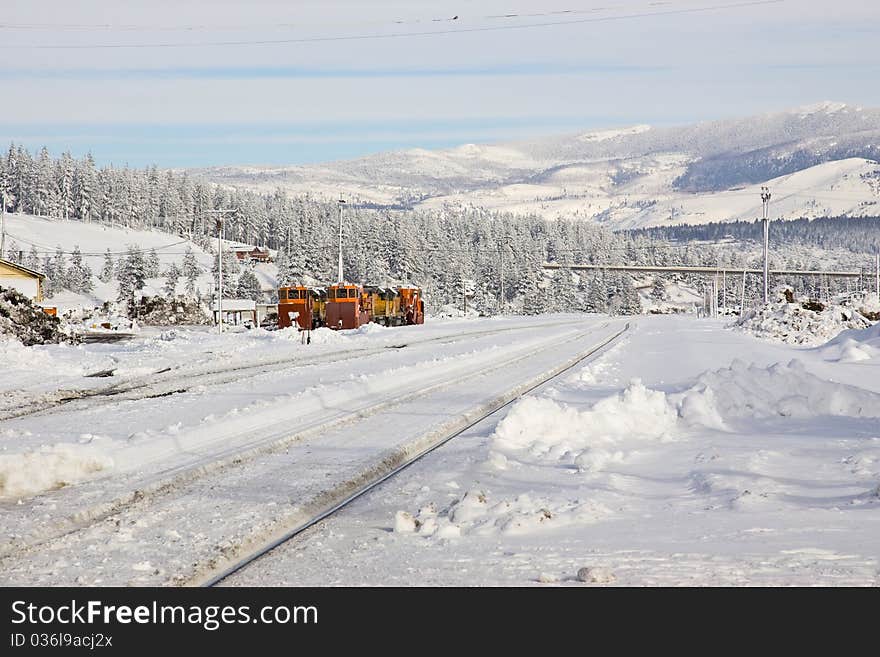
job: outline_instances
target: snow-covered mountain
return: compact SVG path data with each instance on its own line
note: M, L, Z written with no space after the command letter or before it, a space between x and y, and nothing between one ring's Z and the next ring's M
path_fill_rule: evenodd
M598 221L614 228L749 219L760 215L759 186L769 185L773 194L771 216L789 218L805 216L879 214L880 206L880 110L828 102L784 112L670 128L634 127L490 145L468 144L444 150L411 149L320 165L281 167L223 167L197 170L196 174L222 184L268 191L278 189L333 198L340 193L368 204L396 207L436 207L451 203L480 206L522 214L536 213L551 219L558 216Z

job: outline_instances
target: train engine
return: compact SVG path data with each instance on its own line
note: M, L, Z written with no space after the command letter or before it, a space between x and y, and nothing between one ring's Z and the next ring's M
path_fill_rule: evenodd
M386 287L371 287L364 289L372 298L372 314L371 321L387 326L396 326L418 324L424 323L424 303L421 297L421 292L420 288L405 286L400 288Z
M332 329L353 329L370 322L372 315L372 295L365 291L362 286L349 283L338 283L328 287L325 309L326 319L326 325Z
M398 289L398 294L400 299L399 303L403 317L403 323L407 325L424 324L424 302L421 289L417 287L407 286L403 286Z
M284 328L292 326L295 322L300 330L308 330L317 328L325 325L325 311L327 292L321 288L310 288L302 286L279 287L278 322L278 328Z

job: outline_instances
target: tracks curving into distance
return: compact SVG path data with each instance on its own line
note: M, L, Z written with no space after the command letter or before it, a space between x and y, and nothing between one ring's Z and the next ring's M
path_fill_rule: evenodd
M281 545L290 541L306 530L346 507L352 502L396 475L425 456L489 417L531 392L572 369L619 339L631 327L629 322L624 327L569 360L531 380L517 386L496 398L442 425L412 446L412 450L399 450L395 458L387 458L382 461L387 466L376 471L374 475L353 490L342 493L335 499L330 499L324 508L317 511L310 517L280 532L261 544L253 546L245 555L215 567L213 571L204 573L189 583L208 587L217 585L269 553Z
M172 497L188 485L211 475L222 474L231 468L243 467L256 458L285 450L293 444L317 438L329 430L349 425L469 379L485 375L566 343L577 341L607 326L607 322L599 326L592 326L560 341L549 341L537 347L527 345L499 359L494 358L487 363L462 361L461 367L457 367L439 377L432 375L426 378L426 383L414 389L408 385L392 388L377 397L373 395L357 406L350 406L328 418L326 411L312 421L300 424L296 431L291 432L287 419L261 426L257 439L249 434L247 440L219 450L215 449L185 464L159 471L95 502L59 516L49 525L0 545L0 559L9 559L56 539L85 529L134 506L147 504L158 498ZM438 341L455 342L465 338L485 336L505 331L529 329L539 326L565 326L579 322L571 320L524 327L512 327L470 332L463 336L442 336L408 342L412 345ZM607 341L588 353L582 354L565 369L572 367L605 345ZM344 359L364 356L366 350L358 350L356 354L343 354ZM513 394L525 394L518 386ZM385 346L370 351L385 352ZM311 360L301 366L317 364ZM564 370L554 371L555 377ZM285 368L290 366L287 361L283 361ZM615 339L622 331L611 338Z

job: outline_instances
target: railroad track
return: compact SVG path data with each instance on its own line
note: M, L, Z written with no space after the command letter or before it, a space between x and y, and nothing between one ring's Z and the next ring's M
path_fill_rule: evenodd
M299 358L300 354L276 359L267 359L236 366L201 369L178 367L165 369L98 388L66 389L39 394L30 400L14 399L14 407L0 408L0 422L45 413L66 405L82 403L92 406L164 397L184 393L203 385L221 385L240 379L242 375L257 376L269 373L345 361L435 342L445 344L496 334L577 323L576 319L525 326L505 327L475 331L469 331L453 336L445 335L397 342L380 346L359 348L325 354L319 354L307 359ZM85 377L105 376L105 373L95 373Z
M205 573L188 583L206 587L216 586L285 543L289 542L305 531L343 509L356 500L445 444L529 393L569 371L617 340L631 327L629 322L624 327L590 348L530 381L515 387L489 402L445 424L421 439L411 455L400 449L396 458L385 458L386 467L377 471L374 477L361 484L354 490L342 494L339 499L333 499L311 516L282 531L265 542L255 547L245 555L218 567L212 572Z
M300 425L299 431L290 432L288 417L259 428L261 438L220 451L211 451L209 455L184 465L155 472L145 480L136 480L122 492L54 519L49 527L19 537L0 546L0 558L5 560L35 549L48 542L87 528L137 505L140 509L155 499L173 495L182 488L207 476L223 472L229 468L242 467L257 457L285 450L293 444L318 437L329 431L361 420L442 389L457 385L463 380L487 374L568 342L579 340L607 326L607 322L599 327L592 326L586 331L580 331L571 337L558 341L550 341L536 348L528 345L517 349L503 360L494 359L487 365L478 361L463 361L464 366L455 368L437 381L433 374L425 373L428 383L414 390L405 387L401 390L392 390L377 400L373 396L360 406L346 405L346 410L328 419L326 412L312 422ZM595 351L594 350L567 366L572 367ZM98 487L102 486L102 479L86 483ZM574 322L558 322L553 325L562 326ZM448 336L431 340L449 340ZM496 333L498 329L479 333Z

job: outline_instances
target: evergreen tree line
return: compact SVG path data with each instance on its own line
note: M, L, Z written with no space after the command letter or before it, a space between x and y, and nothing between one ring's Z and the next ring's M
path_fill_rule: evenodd
M775 220L770 223L770 248L782 248L793 245L815 246L824 249L841 249L860 254L875 254L880 252L880 216L870 216L854 217L841 216L809 219ZM684 242L693 240L716 241L730 238L740 241L762 241L762 224L760 220L752 221L719 222L697 225L683 225L630 230L629 234L655 240Z
M377 284L413 283L424 287L429 306L464 305L492 315L502 310L530 313L564 310L638 312L638 299L631 276L603 270L574 273L566 268L549 275L541 269L542 262L600 264L759 266L759 251L751 241L760 227L748 222L655 229L614 233L590 223L510 215L476 208L448 207L430 211L368 209L353 201L344 210L344 273L347 280ZM190 178L186 173L161 172L157 169L96 168L90 155L77 161L68 154L53 160L44 147L36 156L13 144L5 155L0 155L0 189L7 210L140 229L156 229L191 239L209 252L214 250L216 230L210 210L230 211L223 226L226 239L278 249L279 285L301 282L324 283L336 280L339 204L304 196L291 197L280 191L268 194L224 188ZM108 252L99 278L103 281L118 280L121 301L143 286L146 278L164 277L164 293L171 297L182 280L187 296L201 296L195 281L201 271L193 253L186 254L182 266L172 264L159 272L158 257L132 246L115 262ZM869 232L878 225L845 218L821 222L773 222L774 240L796 239L827 248L847 241L834 235L836 230ZM87 292L82 266L61 250L40 261L33 246L23 263L47 274L53 288ZM224 252L224 281L230 295L259 299L259 282L250 268L240 273L235 255ZM772 267L809 268L809 256L776 249ZM707 281L700 276L680 275L669 279L703 289ZM708 247L687 240L717 240L731 234L737 241ZM823 283L797 280L783 281L805 290ZM759 286L749 280L747 297L756 300ZM840 282L824 282L829 292Z

